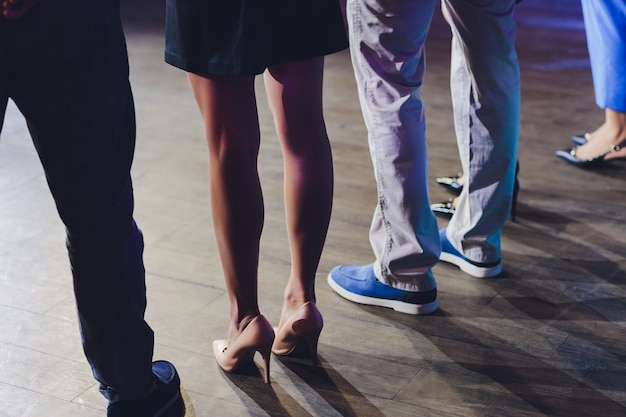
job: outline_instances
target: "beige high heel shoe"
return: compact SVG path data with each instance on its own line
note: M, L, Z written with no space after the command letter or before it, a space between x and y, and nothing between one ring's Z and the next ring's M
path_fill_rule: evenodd
M213 345L214 355L220 367L225 371L232 372L250 365L253 363L254 354L258 351L262 356L264 363L264 379L265 383L269 383L270 362L271 348L275 337L274 330L269 322L262 314L251 320L239 336L229 346L227 340L214 340Z
M276 336L272 348L273 353L280 356L288 356L292 354L298 346L299 342L304 341L308 346L312 361L314 367L318 365L317 349L319 337L323 326L323 319L314 302L309 301L304 304L284 322L280 328L276 329Z

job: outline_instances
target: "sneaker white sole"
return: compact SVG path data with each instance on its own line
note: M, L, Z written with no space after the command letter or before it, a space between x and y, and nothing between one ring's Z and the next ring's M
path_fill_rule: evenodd
M440 260L454 265L458 267L463 271L472 276L478 278L486 278L493 277L499 275L502 271L502 263L492 267L483 267L477 266L459 257L449 253L445 252L441 252L440 256Z
M353 293L346 290L335 282L329 273L327 280L329 285L337 294L350 301L361 304L391 308L396 311L408 314L417 315L430 314L438 309L438 300L436 299L432 302L425 304L418 304L406 303L401 301L364 296Z

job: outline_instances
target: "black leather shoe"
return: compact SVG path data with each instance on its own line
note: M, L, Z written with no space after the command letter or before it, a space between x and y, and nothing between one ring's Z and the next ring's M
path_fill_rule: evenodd
M575 135L570 138L572 143L576 146L581 146L587 143L589 139L590 134L589 133L585 133L580 135Z
M152 370L155 380L155 388L146 396L142 398L130 400L123 400L110 403L107 410L107 417L184 417L185 413L185 407L180 390L180 380L175 368L171 363L164 361L155 361L152 365Z
M463 185L459 184L458 179L464 174L460 173L455 176L445 177L439 177L435 179L437 183L445 188L449 191L456 195L460 194L463 188Z
M455 207L453 205L453 200L451 199L444 202L435 203L431 204L431 210L437 215L448 218L451 218L455 211Z

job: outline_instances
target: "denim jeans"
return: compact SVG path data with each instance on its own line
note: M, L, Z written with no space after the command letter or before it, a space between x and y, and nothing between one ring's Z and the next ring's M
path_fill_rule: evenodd
M441 249L436 220L430 208L427 183L426 123L421 89L425 68L424 45L437 0L347 0L347 12L352 58L362 110L368 131L368 139L377 185L378 199L370 231L370 241L376 258L375 273L382 282L397 288L413 291L421 290L432 268L438 261ZM512 17L514 0L444 0L443 7L447 11L454 34L451 79L455 120L463 169L469 173L469 185L461 196L461 204L450 224L448 233L452 244L470 259L487 262L499 259L500 230L509 212L514 179L519 118L519 72L514 47L515 25ZM468 191L477 192L476 197L468 198Z
M104 395L110 401L142 394L152 381L153 332L144 320L146 304L145 273L143 263L143 237L133 219L134 202L130 172L135 143L135 112L129 80L126 46L120 20L118 0L51 0L42 2L17 21L0 20L0 122L3 118L8 99L12 99L25 118L60 216L65 225L81 335L85 354Z
M516 24L514 18L515 0L442 0L442 10L452 29L451 87L456 133L462 168L466 178L466 184L457 202L456 210L447 227L447 236L451 244L468 259L478 262L495 262L501 259L501 229L509 216L514 188L520 118L520 73L515 46Z

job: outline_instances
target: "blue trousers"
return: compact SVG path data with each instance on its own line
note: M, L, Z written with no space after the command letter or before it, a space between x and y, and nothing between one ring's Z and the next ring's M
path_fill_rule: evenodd
M625 70L626 64L626 3L622 0L582 0L584 21L590 57L596 103L602 109L610 109L626 113L626 74Z
M146 304L145 273L143 263L143 237L133 218L134 201L130 172L135 146L135 114L132 94L128 78L128 62L125 40L119 16L119 0L48 0L41 3L18 20L10 21L0 17L0 128L9 98L13 100L25 118L59 213L67 232L67 245L73 278L80 329L85 354L106 398L112 401L122 398L130 398L144 392L152 380L153 332L144 320Z

